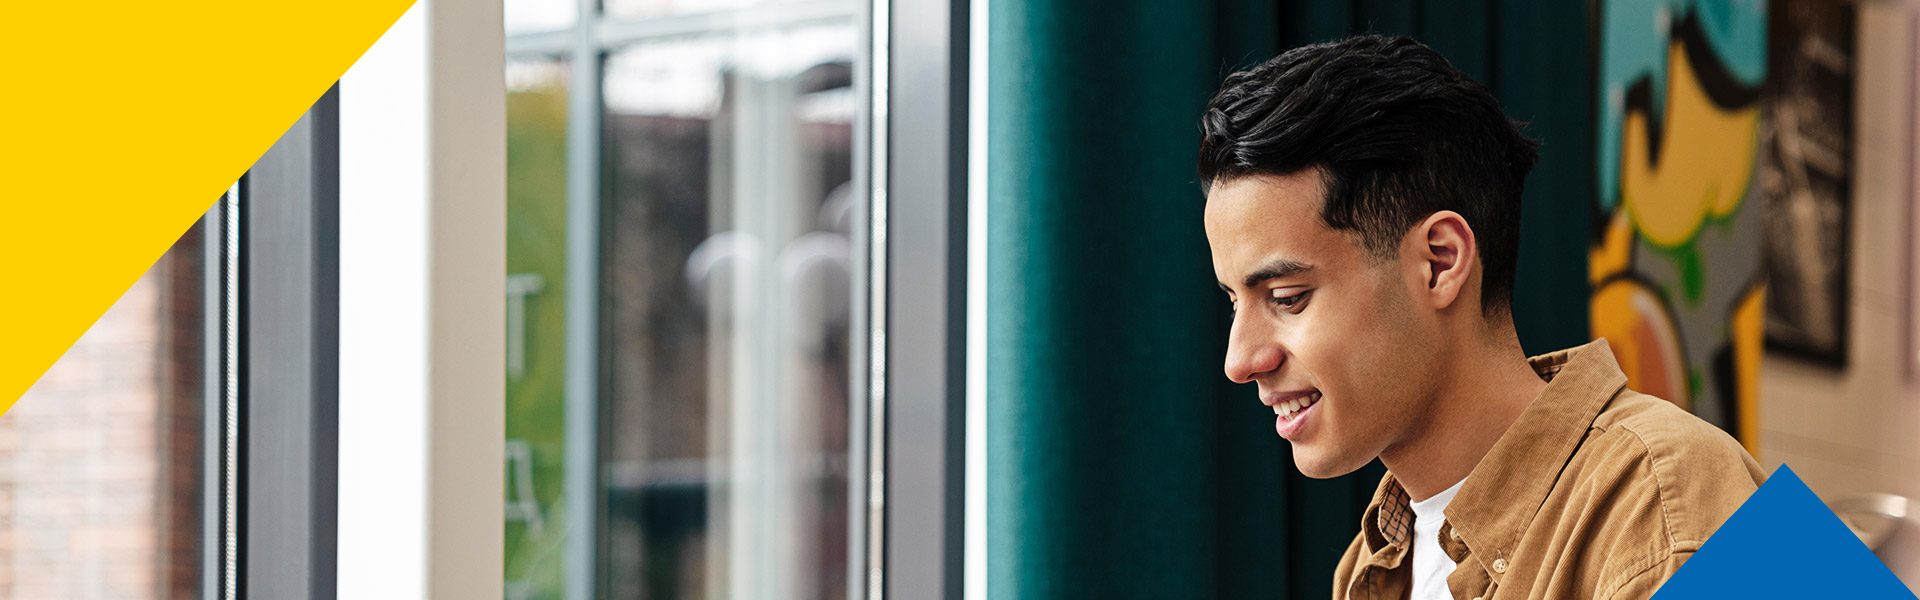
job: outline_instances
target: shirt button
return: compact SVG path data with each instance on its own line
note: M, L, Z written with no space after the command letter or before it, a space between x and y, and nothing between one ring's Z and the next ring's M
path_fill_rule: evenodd
M1505 559L1497 559L1492 563L1492 567L1495 573L1499 573L1503 574L1507 568L1507 563Z
M1456 541L1460 541L1461 537L1457 530L1449 528L1449 534L1452 539Z

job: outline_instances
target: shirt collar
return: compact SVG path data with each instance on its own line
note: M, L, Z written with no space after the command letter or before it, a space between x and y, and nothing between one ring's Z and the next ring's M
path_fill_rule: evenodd
M1389 472L1381 479L1372 501L1363 515L1362 528L1370 549L1376 551L1390 546L1403 547L1410 535L1413 516L1410 506L1410 497Z
M1507 557L1557 481L1560 474L1602 409L1624 388L1627 380L1604 338L1584 345L1528 359L1533 369L1549 382L1469 474L1466 482L1445 511L1449 525L1485 560Z
M1558 478L1560 472L1603 407L1625 386L1626 380L1604 338L1580 346L1528 359L1530 365L1548 384L1472 470L1445 512L1448 525L1481 557L1488 561L1508 556ZM1389 547L1404 548L1411 531L1413 517L1407 493L1389 472L1382 478L1362 520L1362 530L1370 550L1378 551Z

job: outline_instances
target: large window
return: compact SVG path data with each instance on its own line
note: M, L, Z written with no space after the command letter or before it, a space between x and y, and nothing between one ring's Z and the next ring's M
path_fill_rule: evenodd
M849 484L862 434L855 426L856 287L865 273L855 244L866 215L856 180L856 126L863 102L854 77L861 39L858 6L851 2L607 2L604 11L579 12L571 0L518 0L508 3L508 406L506 591L509 598L845 598L855 541Z

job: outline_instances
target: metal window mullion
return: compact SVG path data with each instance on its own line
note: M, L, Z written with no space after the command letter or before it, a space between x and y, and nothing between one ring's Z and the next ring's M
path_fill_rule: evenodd
M878 589L869 579L879 575L881 551L868 491L872 489L874 463L870 451L877 428L870 415L870 374L873 310L884 307L873 305L872 228L855 225L852 234L854 263L849 324L858 329L849 336L849 397L848 497L847 600L870 598L869 588ZM855 52L854 89L869 91L867 101L857 103L854 124L852 174L857 196L868 201L856 203L855 224L871 223L873 188L871 150L874 129L872 85L873 77L873 56L870 52ZM860 5L858 48L872 48L875 5L886 0L878 0Z
M943 0L875 0L874 107L875 230L900 243L875 242L875 286L885 290L873 297L886 309L875 314L876 337L887 343L873 352L888 359L875 378L886 382L885 392L874 396L876 449L874 512L885 531L870 537L884 555L875 561L876 581L884 574L884 585L868 597L957 598L962 594L966 455L964 451L967 352L964 316L967 310L966 197L966 70L964 6Z
M223 421L222 442L222 524L223 572L222 583L225 600L239 600L239 595L240 457L240 383L239 378L241 354L240 322L242 273L241 266L241 191L244 178L230 189L223 230L226 249L223 265L224 276L222 390L221 416Z
M201 555L199 597L205 600L237 600L238 516L238 430L237 426L238 388L238 202L242 182L236 181L202 218L202 404L200 513L201 517Z
M599 595L600 480L599 423L600 358L599 277L601 239L599 174L602 122L600 93L602 52L594 34L600 24L599 0L578 0L578 18L572 33L567 117L565 275L564 484L568 534L565 541L565 596L570 600L591 600Z
M864 499L865 513L864 549L866 570L863 579L867 599L878 600L886 596L887 405L888 239L888 169L889 115L887 102L889 82L890 0L873 0L869 6L868 35L871 45L867 51L869 92L867 141L869 242L868 247L867 368L865 452L866 490L852 490Z
M243 189L248 202L240 230L242 284L238 298L237 411L228 413L238 429L238 521L232 529L238 538L238 593L245 597L296 600L333 600L337 583L338 421L338 87L328 91L253 165Z

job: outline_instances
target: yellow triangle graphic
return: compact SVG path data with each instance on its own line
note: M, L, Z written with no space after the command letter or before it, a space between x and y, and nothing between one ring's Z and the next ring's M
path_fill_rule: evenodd
M401 16L413 0L198 0L187 2L105 0L88 2L22 2L9 6L0 22L0 53L10 58L0 86L0 412L7 410L337 78Z

